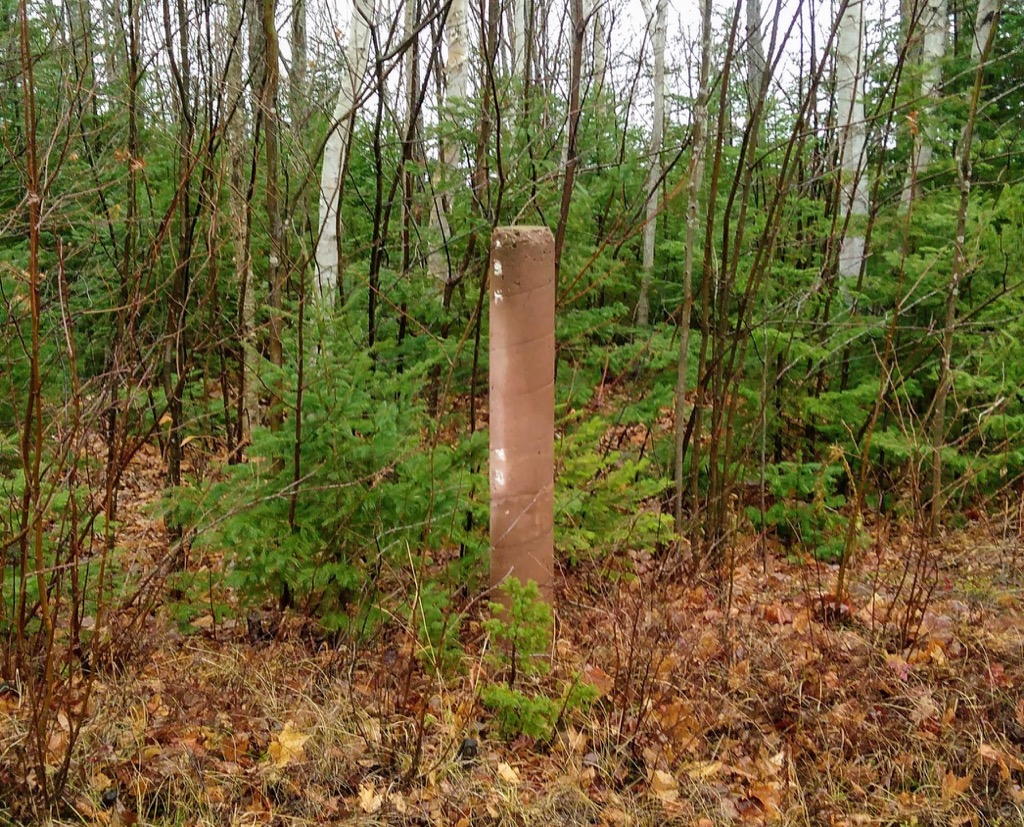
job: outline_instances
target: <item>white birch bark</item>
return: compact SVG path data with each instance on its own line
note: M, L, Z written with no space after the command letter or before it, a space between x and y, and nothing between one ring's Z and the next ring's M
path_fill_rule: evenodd
M604 0L591 0L590 4L589 15L592 21L593 31L593 76L594 90L598 98L599 102L603 92L607 74L607 58L606 31L603 10Z
M528 34L532 17L532 0L513 0L512 53L513 51L512 73L521 77L525 80L527 43Z
M976 63L982 59L989 44L991 33L1000 9L1000 0L980 0L977 13L974 40L972 48L972 60Z
M766 66L762 30L762 16L760 0L747 0L746 8L747 14L746 24L747 44L746 54L748 75L747 82L748 112L753 112L761 94Z
M469 25L467 0L453 0L448 19L448 53L446 65L447 77L447 86L446 95L449 102L457 102L466 99L469 80ZM449 148L449 154L453 160L457 155L454 148Z
M339 211L345 160L348 155L358 94L365 75L368 58L370 25L373 19L374 3L370 0L354 0L346 56L346 66L333 115L332 127L325 146L321 175L319 221L319 229L316 251L317 289L314 293L317 303L326 308L333 307L337 297L340 264Z
M448 49L446 65L447 88L445 93L447 106L451 107L464 100L468 91L469 66L468 55L469 33L467 0L452 0L447 22ZM439 188L435 188L431 218L432 226L440 232L442 246L432 249L428 257L428 269L437 279L448 285L455 277L446 248L451 235L448 219L448 213L451 206L452 194L446 183ZM442 137L439 148L439 177L446 182L451 180L458 163L458 143L453 140L447 140Z
M841 281L858 278L865 251L864 231L861 224L868 211L868 184L866 172L866 126L864 112L864 43L863 0L846 0L839 26L836 62L836 85L837 123L840 146L841 201L840 211L845 227L839 257L839 274Z
M930 166L933 150L931 123L941 78L941 62L944 56L948 20L946 0L922 0L925 4L919 25L923 28L921 58L923 70L920 90L923 109L912 114L910 119L914 142L911 165L906 178L901 199L904 206L909 205L920 192L920 180Z
M659 185L662 173L660 159L662 147L664 118L664 56L666 36L666 20L667 0L658 0L652 13L648 3L644 0L649 25L653 32L653 107L651 140L649 154L649 171L646 187L646 213L643 234L642 278L636 312L637 325L646 326L649 320L649 292L655 257L655 248Z

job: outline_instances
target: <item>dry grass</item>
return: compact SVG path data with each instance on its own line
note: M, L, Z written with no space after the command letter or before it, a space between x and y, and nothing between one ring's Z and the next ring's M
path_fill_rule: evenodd
M146 656L98 677L87 723L78 742L65 811L55 824L254 825L663 825L1024 825L1024 699L1024 640L1020 556L997 544L980 550L977 539L964 537L934 549L936 586L926 607L914 604L899 587L906 549L895 546L867 560L850 604L838 618L821 615L818 584L832 581L828 568L779 561L739 560L729 604L712 585L665 577L658 561L636 554L631 564L642 576L613 583L604 572L577 571L563 581L551 683L582 673L599 686L603 696L587 713L568 717L552 744L498 738L476 696L485 679L478 618L465 624L465 669L439 680L424 673L414 639L398 624L366 646L337 651L312 638L298 619L282 623L276 641L251 642L240 626L182 636L167 619L152 619ZM11 761L26 730L24 703L0 704L0 755ZM459 757L459 745L468 734L479 739L479 754L470 762ZM120 795L113 809L102 806L108 789Z

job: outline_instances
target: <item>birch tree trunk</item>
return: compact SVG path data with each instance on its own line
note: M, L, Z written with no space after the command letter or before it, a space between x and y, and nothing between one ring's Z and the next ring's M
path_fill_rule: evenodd
M868 185L866 173L866 126L864 114L864 45L863 0L846 0L839 26L836 65L836 85L837 122L840 150L841 200L840 208L844 227L838 265L841 289L845 293L849 280L855 280L859 275L865 252L865 240L862 224L868 212Z
M747 60L747 91L748 113L752 113L757 107L762 91L766 67L762 29L762 13L760 0L747 0L746 9L747 15L746 24L747 46L746 52Z
M513 48L512 73L525 80L529 70L527 65L528 45L528 40L532 26L533 12L533 0L513 0L513 19L512 44Z
M976 64L976 84L980 83L977 75L982 72L993 41L996 22L1001 10L1001 0L980 0L977 13L975 28L975 34L972 47L972 58ZM973 134L973 121L970 125Z
M684 297L679 319L680 331L677 383L675 403L674 520L677 534L682 534L683 520L685 439L687 429L686 400L688 367L690 322L693 309L693 283L694 255L697 236L700 191L703 183L707 137L708 105L709 96L712 20L712 0L701 0L701 59L698 81L698 91L694 116L691 153L688 170L686 227L683 281ZM697 444L695 440L692 449L691 466L695 465ZM695 484L697 475L693 474L694 486L693 493L695 502L696 489Z
M908 206L921 192L920 180L930 166L933 150L932 140L929 134L941 76L941 65L945 52L946 33L948 21L946 0L922 0L925 4L920 25L923 29L921 60L923 68L920 91L921 109L912 111L909 117L914 143L911 161L907 174L901 199L904 206Z
M957 181L960 195L954 244L954 253L947 296L939 380L935 396L932 423L932 444L933 454L929 517L929 525L932 535L938 531L943 503L942 488L942 450L945 440L945 409L952 380L951 361L960 286L968 267L965 250L965 240L972 172L971 157L975 123L981 97L985 65L990 55L1001 5L1000 0L980 0L977 13L972 58L975 64L974 81L967 118L957 149Z
M667 0L658 0L652 13L647 0L643 0L649 26L653 32L653 107L651 140L649 154L649 171L646 186L646 212L643 236L642 276L635 317L639 326L647 326L649 319L649 292L654 263L658 205L658 195L661 178L661 165L660 160L663 138L664 112L664 57L666 34L666 20Z
M452 200L452 191L449 186L458 164L458 145L456 140L441 138L439 150L439 176L445 183L434 191L431 221L434 228L440 232L441 246L430 251L428 258L428 268L431 274L447 286L453 283L456 277L448 251L448 243L451 236L448 218ZM465 99L467 93L469 72L468 51L469 30L468 23L467 0L452 0L447 20L448 48L446 65L447 85L444 102L449 109Z
M593 89L600 109L607 73L607 58L606 31L603 12L603 0L591 0L588 15L592 21L593 33Z
M316 302L326 309L332 308L340 296L340 202L346 163L349 152L358 94L367 67L370 25L373 19L374 5L372 0L354 0L346 56L346 66L333 115L332 127L326 142L321 174L319 224L315 257L317 274L317 289L314 293Z

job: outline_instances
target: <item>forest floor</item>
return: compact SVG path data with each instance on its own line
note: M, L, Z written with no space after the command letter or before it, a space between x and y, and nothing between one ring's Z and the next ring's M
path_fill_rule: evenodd
M839 605L827 599L836 568L738 538L731 583L712 583L668 567L673 556L631 552L615 571L589 564L560 574L551 672L536 689L559 693L581 674L601 695L590 709L565 715L552 741L500 737L479 696L490 676L483 657L482 602L460 598L469 618L463 625L461 666L432 678L419 640L398 617L358 643L327 640L298 615L269 611L229 621L202 610L185 623L162 603L123 618L110 664L97 664L71 771L64 823L191 825L660 825L1022 825L1024 816L1024 549L1020 536L989 524L976 524L932 544L893 527L874 527L875 542L856 562L850 598ZM165 533L151 506L160 493L159 458L142 455L127 475L121 540L130 568L140 571L167 552ZM0 694L0 754L25 729L23 702L15 693ZM195 555L186 564L199 583L220 561ZM58 730L50 741L56 756L68 734Z

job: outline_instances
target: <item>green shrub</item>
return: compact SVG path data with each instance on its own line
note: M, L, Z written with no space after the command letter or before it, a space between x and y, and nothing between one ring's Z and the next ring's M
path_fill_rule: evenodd
M843 512L848 499L838 490L847 472L843 463L783 462L765 467L766 483L773 502L764 512L753 506L746 508L747 515L758 530L773 531L788 548L797 547L814 555L817 559L829 562L838 561L843 553L848 518Z
M424 668L431 674L450 675L460 670L464 654L460 636L464 614L453 610L451 593L436 582L431 581L424 584L412 608L414 626L417 630L419 642L418 657Z
M604 446L602 442L609 429L609 423L597 415L580 424L572 436L562 441L557 459L559 471L555 492L555 547L570 564L601 557L626 547L652 548L670 538L672 533L671 517L650 507L650 501L659 499L671 485L671 480L654 472L649 459Z
M429 419L421 389L429 379L430 359L403 373L382 366L383 354L369 354L339 338L307 364L299 483L294 483L294 423L287 420L280 431L256 428L244 463L227 467L218 482L172 493L175 518L195 532L195 545L225 554L227 582L246 603L275 599L316 616L331 632L356 623L362 629L374 609L380 573L408 566L411 550L418 561L444 548L461 547L463 554L448 576L465 580L473 574L486 544L479 527L477 492L486 492L486 435L478 433L453 445L429 437L438 425ZM294 375L285 370L284 409L295 410Z
M525 689L515 685L530 682L537 688L541 678L549 673L553 618L550 606L542 600L536 582L524 584L510 577L501 586L508 605L496 602L488 603L492 616L483 623L491 641L487 661L497 674L504 674L504 682L492 681L481 690L481 699L486 707L494 713L500 731L505 738L521 734L540 739L550 738L560 720L569 712L586 706L596 700L597 693L595 689L576 678L561 683L556 693L547 694L541 688Z

